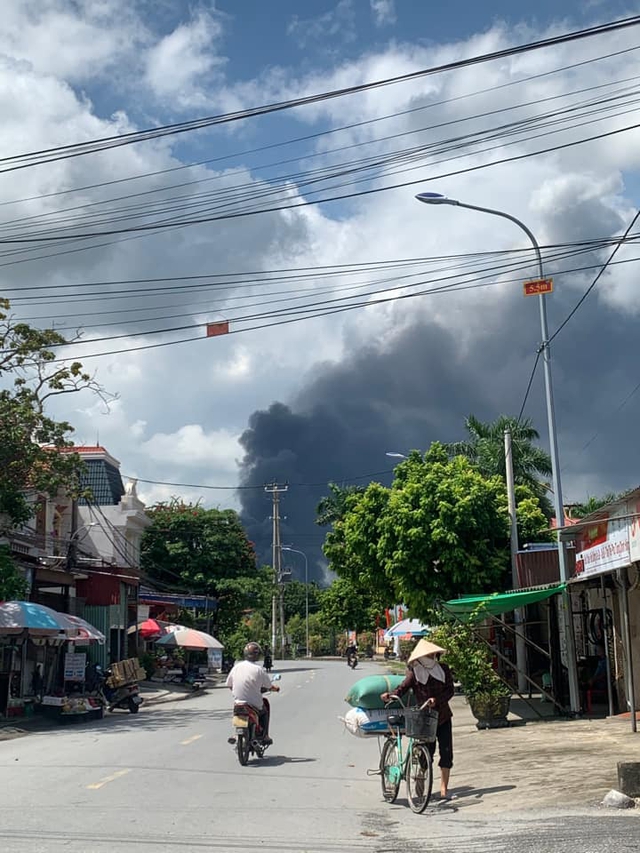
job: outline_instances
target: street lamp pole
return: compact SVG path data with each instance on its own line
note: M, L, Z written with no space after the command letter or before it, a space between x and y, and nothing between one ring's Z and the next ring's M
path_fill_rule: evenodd
M305 562L305 633L306 653L306 657L310 657L309 640L309 597L308 574L308 561L306 553L300 550L283 545L281 550L296 553L302 556Z
M553 387L551 369L551 359L545 296L542 292L539 296L539 305L541 332L541 350L543 358L548 426L552 471L554 508L558 530L564 527L564 513L562 496ZM539 245L532 231L521 221L514 216L502 211L464 203L435 193L422 193L415 196L419 201L429 204L443 204L467 209L504 218L518 226L528 237L535 251L539 277L544 279L544 271L542 257ZM570 699L572 713L580 713L580 695L577 671L570 596L566 589L562 593L564 621L564 629L566 641ZM558 536L558 551L560 578L564 584L569 580L568 574L565 545Z

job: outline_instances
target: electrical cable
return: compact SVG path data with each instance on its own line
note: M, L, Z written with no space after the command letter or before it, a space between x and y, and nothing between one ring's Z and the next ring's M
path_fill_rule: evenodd
M30 167L37 164L54 162L170 135L178 134L307 105L418 79L447 71L456 70L545 48L619 31L640 24L640 16L636 15L610 22L500 50L463 59L397 76L270 104L230 113L212 116L109 137L102 137L88 141L32 151L27 153L0 158L0 163L8 164L2 171L10 171Z
M400 111L290 139L217 157L163 169L78 187L16 199L0 201L0 207L80 192L170 173L248 155L301 142L311 141L325 136L374 124L379 122L412 114L420 111L454 103L463 100L508 88L609 59L618 57L639 50L640 46L636 45L624 49L597 56L497 85Z
M232 220L320 204L347 200L425 183L430 180L436 180L435 175L384 186L360 190L310 201L299 201L292 204L261 208L186 220L135 226L122 229L110 229L97 232L89 232L73 235L29 237L23 238L0 238L0 244L27 244L76 239L83 239L135 232L153 232L171 227L203 224L225 220ZM476 172L493 166L517 162L533 157L564 150L598 140L612 138L626 132L639 129L640 123L636 123L581 139L530 152L526 152L489 163L482 163L439 175L438 179Z
M609 257L601 267L594 280L581 297L567 316L549 339L547 345L551 343L565 327L588 297L597 284L601 277L612 262L619 249L622 244L622 242L615 246ZM635 214L623 236L623 240L628 235L640 216L640 208Z

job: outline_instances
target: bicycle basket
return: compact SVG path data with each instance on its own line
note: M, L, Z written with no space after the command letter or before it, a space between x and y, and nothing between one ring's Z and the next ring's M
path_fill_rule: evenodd
M406 732L407 736L430 742L435 741L438 724L439 713L431 709L419 710L421 709L405 709L403 712L405 719Z

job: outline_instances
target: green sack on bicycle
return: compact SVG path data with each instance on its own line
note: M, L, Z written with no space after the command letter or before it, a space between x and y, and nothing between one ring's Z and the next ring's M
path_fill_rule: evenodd
M386 706L380 697L382 693L392 693L404 681L404 676L398 675L374 675L359 679L351 688L344 700L353 707L362 708L368 710L382 709ZM404 695L403 700L406 705L411 705L413 697L411 693ZM397 703L389 707L401 707Z

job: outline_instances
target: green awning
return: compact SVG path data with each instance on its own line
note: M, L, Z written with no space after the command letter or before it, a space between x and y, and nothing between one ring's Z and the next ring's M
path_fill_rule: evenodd
M444 606L448 611L457 616L469 615L478 609L480 614L495 615L512 611L538 602L560 593L566 588L566 584L562 583L547 587L508 592L461 597L446 602Z

